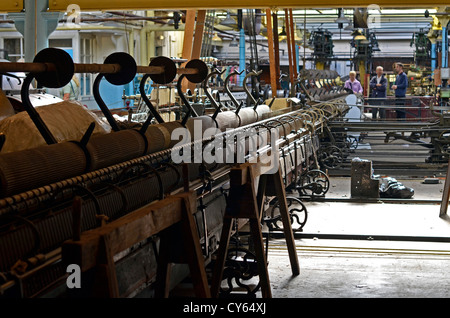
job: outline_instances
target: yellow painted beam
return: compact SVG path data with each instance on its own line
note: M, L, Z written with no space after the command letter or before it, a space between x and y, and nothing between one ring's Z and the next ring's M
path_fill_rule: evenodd
M250 9L255 8L259 9L272 8L343 8L366 7L373 4L374 0L344 0L336 2L335 0L279 0L275 2L272 0L220 0L213 1L207 0L194 0L190 1L182 0L154 0L150 1L146 0L98 0L94 1L90 0L49 0L49 11L67 11L67 7L71 4L75 3L80 7L81 11L98 10L139 10L162 9L237 9L247 8ZM449 6L449 0L431 0L427 3L422 0L378 0L374 2L382 8L406 7L413 8L420 8L436 6ZM5 2L13 3L20 0L9 0Z
M2 13L15 12L19 12L23 10L23 0L1 0L0 3L0 12Z

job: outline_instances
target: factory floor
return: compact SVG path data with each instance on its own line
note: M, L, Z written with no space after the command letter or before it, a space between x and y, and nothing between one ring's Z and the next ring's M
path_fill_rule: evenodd
M284 238L271 235L267 253L269 278L273 299L308 298L328 299L333 298L410 298L450 298L450 275L448 274L450 261L450 216L439 217L441 199L445 180L441 178L437 184L425 184L423 179L396 179L404 185L413 188L415 193L413 198L396 203L380 201L376 203L355 202L347 199L351 199L350 178L330 178L330 191L322 202L314 201L304 201L308 211L308 220L301 232L295 234L295 244L300 267L300 275L293 276L288 252ZM254 287L258 281L255 277L245 283ZM268 229L263 226L263 234L267 235ZM260 290L255 296L261 298Z
M450 298L450 277L448 270L450 257L450 217L439 217L440 205L445 179L436 184L424 184L422 179L397 180L406 186L414 188L415 196L407 203L374 203L352 202L344 199L350 198L350 178L331 178L329 191L324 202L304 202L308 211L308 219L303 229L303 234L313 234L295 239L300 266L300 275L292 276L285 240L280 238L270 240L268 255L268 266L273 298Z

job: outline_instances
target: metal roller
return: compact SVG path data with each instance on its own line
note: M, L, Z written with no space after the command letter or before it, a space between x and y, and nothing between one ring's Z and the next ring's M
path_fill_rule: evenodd
M4 197L55 182L84 173L86 171L87 161L85 153L81 147L75 143L68 142L58 144L46 145L26 150L8 153L0 154L0 197Z

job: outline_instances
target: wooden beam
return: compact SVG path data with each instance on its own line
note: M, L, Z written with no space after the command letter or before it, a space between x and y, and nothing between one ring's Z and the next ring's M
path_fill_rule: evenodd
M445 181L442 199L439 216L442 217L447 216L447 213L450 196L450 159L449 161L446 176Z
M287 46L288 51L289 71L289 78L291 86L290 85L291 89L290 90L291 92L294 86L294 78L293 61L291 41L292 41L291 36L293 33L291 29L291 26L289 17L289 13L288 9L285 9L285 27ZM289 91L289 96L291 96L290 93Z
M193 44L191 56L191 60L194 59L199 59L200 57L203 40L204 28L205 26L206 10L198 10L195 28ZM189 82L188 87L192 92L195 88L196 83L193 83Z
M281 88L281 84L279 80L280 76L280 57L279 46L278 25L278 16L276 12L272 12L272 16L273 18L272 22L273 26L273 35L275 59L276 79L276 91L272 90L273 97L277 96L277 90Z
M181 221L182 219L183 197L184 193L179 195L172 196L160 201L142 207L133 212L128 214L121 218L104 226L88 231L82 233L79 241L69 240L63 243L62 248L62 260L68 264L78 264L83 272L95 267L97 262L97 257L101 243L101 237L107 236L111 246L111 253L114 255L143 240ZM191 204L195 204L195 200L190 200ZM192 211L196 210L194 205ZM192 192L188 195L194 195Z
M184 35L182 55L182 59L190 60L191 58L193 42L196 13L196 10L187 10L186 15ZM184 92L188 87L188 83L187 79L183 79L182 88ZM184 65L181 65L183 68L186 63L182 64Z
M293 10L291 9L289 9L289 23L291 27L291 44L292 48L293 64L294 75L294 79L296 79L298 75L297 70L296 48L295 39L295 26L293 18Z
M279 0L275 3L271 0L260 0L256 1L252 0L220 0L216 1L204 0L195 0L191 1L179 0L154 0L150 1L146 0L98 0L94 1L88 0L78 0L74 2L73 0L49 0L49 7L50 11L57 11L66 12L68 5L75 3L80 7L82 11L111 10L141 10L164 9L175 9L179 10L188 9L200 9L204 10L211 9L240 9L244 8L251 9L263 9L272 8L276 5L277 8L345 8L366 7L374 3L373 0L344 0L341 2L337 2L330 0ZM383 8L407 7L412 8L419 8L441 6L448 6L448 0L435 0L425 3L421 0L377 0L376 4ZM8 0L7 3L14 5L16 1L20 6L21 0ZM0 10L6 5L1 5Z
M272 90L273 94L272 94L274 98L276 96L277 84L276 72L275 61L275 54L273 38L272 17L271 11L270 9L266 9L267 28L268 46L269 59L270 69L270 82Z

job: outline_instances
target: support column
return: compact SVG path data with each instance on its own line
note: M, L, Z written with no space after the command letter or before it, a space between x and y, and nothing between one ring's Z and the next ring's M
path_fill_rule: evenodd
M245 54L245 33L243 28L240 29L239 46L239 72L240 72L246 69ZM239 80L237 84L242 87L244 78L245 78L246 73L245 71L240 75L238 75Z
M431 45L431 70L433 74L436 67L436 39L430 39Z
M185 27L183 45L182 55L182 59L184 59L188 60L191 58L193 41L192 40L194 36L194 31L196 15L196 10L187 10L186 14ZM188 87L188 83L187 79L183 79L182 88L185 92Z
M450 13L447 9L447 7L440 7L437 12L443 14L438 16L439 22L441 23L442 29L442 39L441 58L441 68L448 68L449 63L448 62L448 26L450 19Z
M288 54L289 68L290 89L289 96L292 96L292 90L294 86L294 73L292 52L291 39L291 33L292 33L289 16L289 12L288 9L285 9L285 23L286 37Z
M43 49L48 47L48 36L57 28L58 22L62 17L64 13L56 12L47 12L48 4L48 0L24 0L24 4L25 12L15 13L10 13L9 16L14 21L16 29L24 36L24 44L25 62L32 62L36 54Z
M268 44L269 59L270 73L270 81L272 92L272 97L276 97L277 87L276 71L275 60L275 54L273 37L272 18L271 11L270 9L266 9L267 28Z
M293 62L294 78L296 79L298 75L298 66L297 55L298 49L297 51L297 46L295 43L295 35L296 29L295 31L295 26L293 18L293 10L291 9L289 9L289 22L291 29L291 45L293 58Z
M281 74L280 73L280 53L279 46L278 25L278 16L276 12L272 12L273 20L273 34L275 53L275 58L276 76L277 80L276 81L276 88L275 93L274 95L274 90L272 89L273 94L272 98L273 97L277 96L277 91L281 88L281 84L279 80Z

